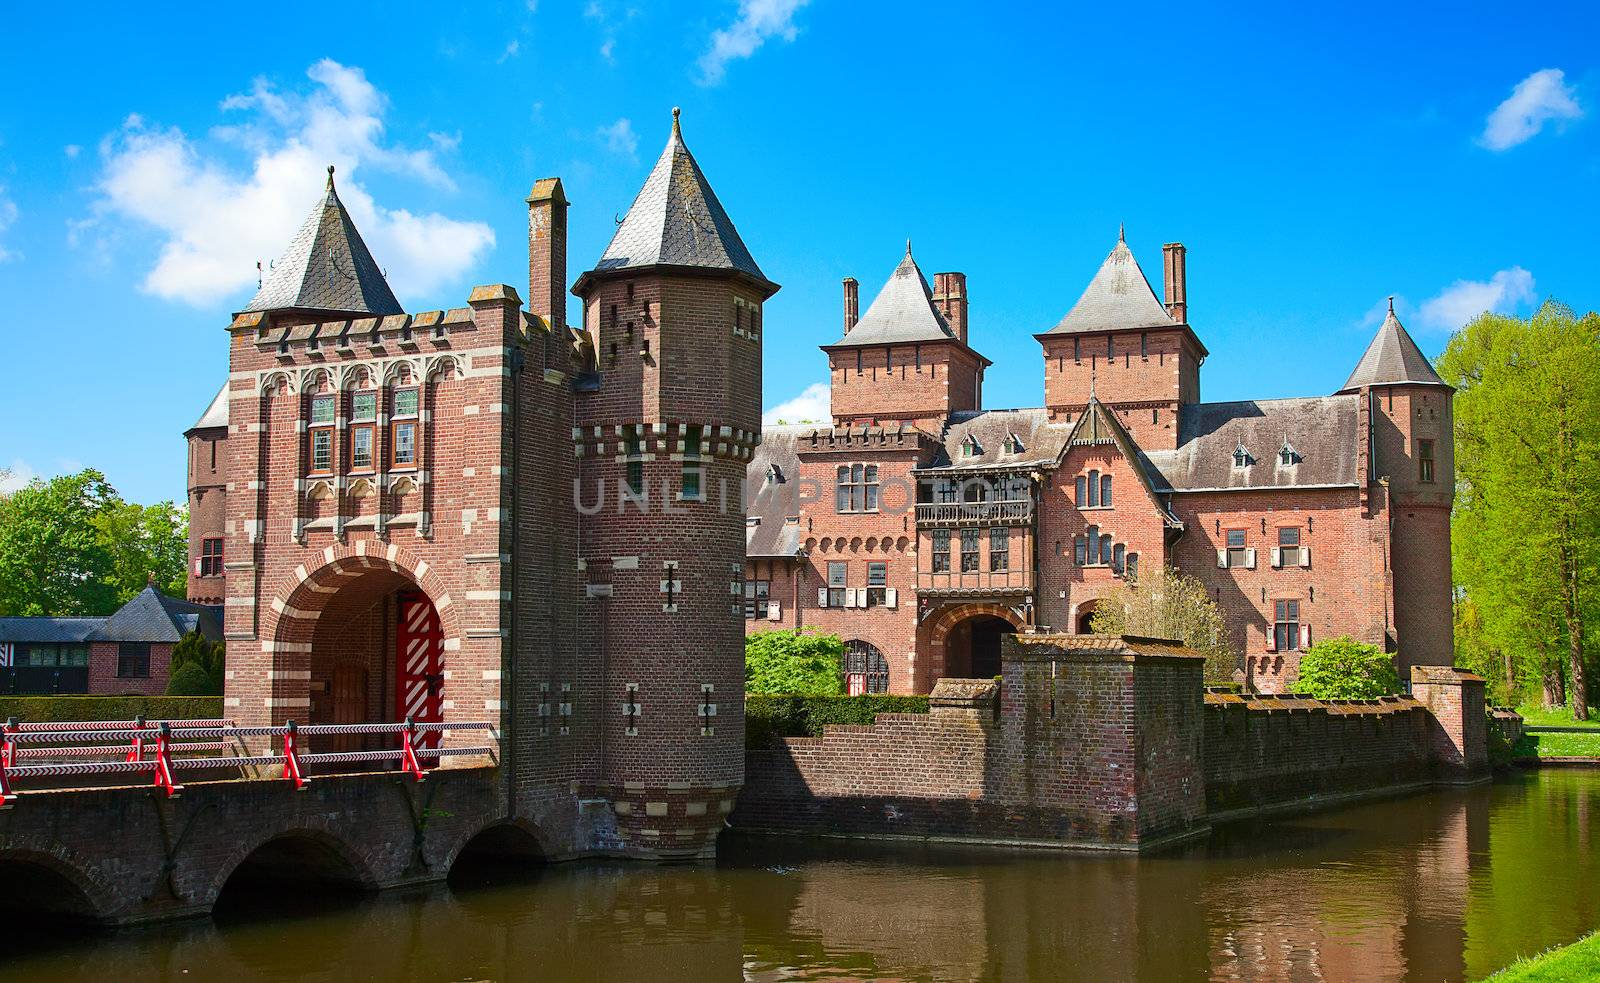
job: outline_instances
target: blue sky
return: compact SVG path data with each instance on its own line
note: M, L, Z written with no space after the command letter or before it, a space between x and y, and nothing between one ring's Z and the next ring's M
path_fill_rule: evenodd
M1448 14L1373 4L1276 7L840 3L834 0L516 3L388 5L385 10L280 2L184 17L137 5L105 5L76 25L48 5L11 8L0 80L0 294L7 369L0 391L0 464L21 477L95 465L134 500L183 499L183 431L202 410L226 372L226 323L255 289L255 262L272 260L316 200L326 162L339 165L341 191L402 302L412 311L461 305L474 283L525 283L525 195L536 176L561 175L571 202L571 277L594 263L666 139L672 105L682 105L685 136L763 269L784 287L766 309L767 405L791 418L814 414L827 367L816 347L839 335L841 276L860 278L866 306L912 239L924 270L968 273L974 345L991 358L986 406L1039 405L1043 378L1036 334L1069 309L1126 222L1128 240L1159 292L1161 243L1188 244L1190 319L1212 353L1201 375L1206 400L1321 394L1335 390L1360 355L1387 294L1430 355L1471 314L1485 308L1525 313L1551 295L1584 312L1600 306L1592 243L1600 205L1599 7L1586 3L1452 5Z

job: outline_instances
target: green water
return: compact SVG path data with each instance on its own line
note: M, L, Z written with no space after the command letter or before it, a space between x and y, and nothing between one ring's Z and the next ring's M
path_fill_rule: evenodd
M349 900L296 891L249 897L246 910L221 919L85 936L7 931L0 945L0 978L36 981L214 980L643 981L708 980L1280 980L1453 981L1479 979L1517 956L1571 941L1600 925L1600 866L1590 848L1591 816L1600 816L1600 770L1513 775L1490 786L1375 803L1317 815L1229 825L1204 842L1176 853L1134 859L727 837L715 868L563 865L518 878L484 876L418 893Z

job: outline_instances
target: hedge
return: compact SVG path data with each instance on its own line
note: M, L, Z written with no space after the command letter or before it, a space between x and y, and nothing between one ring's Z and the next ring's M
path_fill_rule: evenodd
M221 697L105 696L0 696L0 722L12 718L27 722L83 721L121 721L143 716L149 720L214 719L223 717L223 701Z
M883 713L928 713L930 699L926 696L865 695L861 696L811 696L746 694L746 747L763 747L779 737L820 736L828 724L872 724L876 715Z

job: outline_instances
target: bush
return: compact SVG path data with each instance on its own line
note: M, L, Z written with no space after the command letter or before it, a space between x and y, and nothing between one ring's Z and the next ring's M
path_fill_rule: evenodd
M224 668L226 648L224 643L210 641L196 631L186 633L173 648L170 665L170 673L167 694L174 696L217 696L223 693ZM180 674L186 679L182 688L177 688ZM192 666L198 673L184 673Z
M129 721L141 716L149 720L215 719L224 716L221 697L195 697L95 696L67 695L63 696L22 696L0 697L0 721L12 718L28 722L95 721Z
M211 679L203 667L193 662L181 666L172 673L167 689L167 695L177 697L190 697L213 696Z
M782 737L820 736L828 724L872 724L876 715L882 713L927 713L930 699L926 696L865 695L861 696L822 696L749 694L746 698L746 746L752 748L763 747Z
M746 637L746 692L761 694L788 694L806 696L831 696L842 693L841 663L844 643L837 635L825 634L813 629L760 631Z
M1301 654L1298 681L1293 690L1321 699L1371 699L1399 692L1400 684L1392 657L1376 645L1356 642L1346 635L1313 644Z

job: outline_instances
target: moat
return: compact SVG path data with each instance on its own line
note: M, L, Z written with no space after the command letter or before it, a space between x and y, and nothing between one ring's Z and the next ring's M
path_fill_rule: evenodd
M726 837L717 867L555 866L514 875L503 863L426 891L351 898L303 885L253 885L228 897L213 920L84 935L29 928L13 932L0 959L0 978L36 981L99 980L634 980L1285 980L1454 981L1479 979L1517 956L1571 941L1600 925L1600 860L1590 850L1592 823L1600 817L1600 771L1517 773L1489 785L1354 806L1324 813L1229 824L1188 849L1139 858Z

